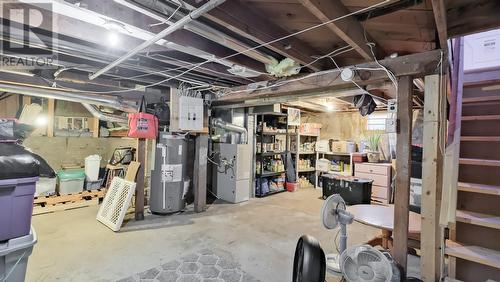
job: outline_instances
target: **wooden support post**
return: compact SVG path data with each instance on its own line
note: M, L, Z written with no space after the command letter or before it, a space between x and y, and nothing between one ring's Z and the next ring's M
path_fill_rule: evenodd
M22 106L24 107L26 105L30 105L31 103L31 96L23 95L22 100Z
M136 181L137 185L136 184L135 203L135 220L144 220L144 210L145 188L144 190L145 182L146 158L145 159L146 149L146 139L138 139L137 144L137 160L140 164L140 168L137 175Z
M92 123L91 122L91 127L94 139L99 137L99 129L100 131L99 123L99 119L96 117L95 117L91 119Z
M410 173L411 171L411 147L412 125L412 97L413 89L412 77L408 76L398 78L397 109L398 131L397 135L396 158L396 187L394 205L394 247L392 251L395 261L399 264L402 269L402 277L406 277L407 261L408 234L409 216Z
M444 142L441 128L446 126L442 122L443 111L442 105L446 102L446 96L445 92L441 92L442 88L440 82L442 78L438 75L425 76L425 102L424 107L423 140L422 206L421 217L422 215L421 243L421 279L424 281L438 281L440 277L440 263L441 265L440 250L441 244L444 239L441 233L441 229L439 225L439 217L441 197L442 182L443 154Z
M196 138L195 145L194 178L193 176L194 188L194 208L195 212L203 212L206 208L207 179L207 165L208 143L208 136L199 134Z
M48 105L47 124L47 137L54 137L54 130L55 110L55 100L50 98L48 100Z

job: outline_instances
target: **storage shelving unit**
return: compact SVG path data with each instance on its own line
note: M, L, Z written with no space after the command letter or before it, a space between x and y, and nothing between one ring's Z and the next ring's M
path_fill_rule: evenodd
M302 144L306 142L315 143L319 140L319 134L301 134L299 127L294 127L295 132L290 135L295 137L296 146L291 152L294 158L294 162L296 169L296 178L298 183L301 176L305 176L312 182L312 185L306 187L302 186L299 188L304 188L313 187L317 184L316 169L317 155L314 149L309 150L305 151L300 149ZM299 169L299 159L308 159L311 161L311 165L309 168L305 168Z
M349 167L349 169L341 172L339 171L330 171L326 172L318 170L316 170L316 176L315 187L319 189L319 184L320 178L323 173L329 173L342 175L347 176L352 176L353 172L353 168L352 153L342 152L316 152L316 159L318 160L321 158L325 158L329 160L340 160L345 162L348 161Z
M275 179L286 173L286 159L289 148L289 139L287 123L287 115L278 113L256 114L256 121L257 127L255 137L255 144L256 148L255 159L256 166L255 177L256 182L254 186L256 197L265 197L286 191L284 181L282 189L274 191L263 192L262 186L264 181ZM266 170L264 164L271 159L277 160L281 159L284 169L279 171L274 171ZM284 138L285 138L282 143L281 148L269 150L265 147L271 144L276 144L278 140ZM259 126L260 123L272 124L277 127L279 131L269 131L263 126ZM260 161L260 168L256 165Z

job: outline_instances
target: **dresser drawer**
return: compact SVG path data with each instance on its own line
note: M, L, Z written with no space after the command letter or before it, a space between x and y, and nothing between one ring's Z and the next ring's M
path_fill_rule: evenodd
M390 175L390 171L391 167L389 166L383 165L379 165L363 163L357 163L359 164L355 164L355 172L359 172L372 174L385 175Z
M372 185L372 194L371 192L372 197L382 198L383 199L387 199L388 197L388 191L389 191L387 187L383 187L374 185Z
M373 185L387 187L390 185L390 179L388 175L383 175L364 173L357 171L355 171L355 177L363 178L365 179L369 179L373 180L372 186Z

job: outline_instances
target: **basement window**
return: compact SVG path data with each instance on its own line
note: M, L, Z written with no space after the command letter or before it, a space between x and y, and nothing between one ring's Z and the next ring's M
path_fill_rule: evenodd
M386 125L387 113L385 112L374 112L368 116L367 126L367 130L384 130L386 129Z

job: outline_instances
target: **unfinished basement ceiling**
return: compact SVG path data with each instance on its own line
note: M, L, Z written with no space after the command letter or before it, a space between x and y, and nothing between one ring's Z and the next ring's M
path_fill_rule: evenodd
M58 63L53 67L28 71L33 78L22 77L23 83L36 85L59 86L85 90L90 86L101 94L121 95L123 90L130 96L140 97L144 90L162 93L168 87L185 83L200 89L245 85L257 81L277 79L266 73L266 64L286 58L292 59L302 65L301 72L306 73L335 68L332 60L325 56L335 50L342 48L334 57L340 67L374 60L366 41L375 42L374 53L380 59L392 54L403 55L433 50L439 47L432 3L428 0L397 0L381 1L341 0L332 1L304 0L235 0L227 1L178 30L170 34L93 80L88 80L89 76L122 56L135 47L184 17L191 11L208 2L195 0L117 0L111 1L89 0L53 0L53 11L44 10L43 16L53 16L57 40L51 45L38 47L53 50L58 56ZM448 24L453 28L463 26L464 8L474 5L483 12L493 14L499 10L498 4L486 1L476 1L472 4L466 1L447 1ZM14 18L12 23L7 20L1 24L11 24L15 32L8 35L3 33L1 41L22 43L23 24ZM353 12L357 14L270 44L268 42ZM38 29L38 35L45 33L45 40L50 38L50 27L41 25ZM12 83L12 74L0 73L0 79ZM494 25L498 19L489 19L483 26ZM5 52L0 56L7 57L16 55ZM117 42L110 42L111 33ZM240 71L245 75L234 75Z

